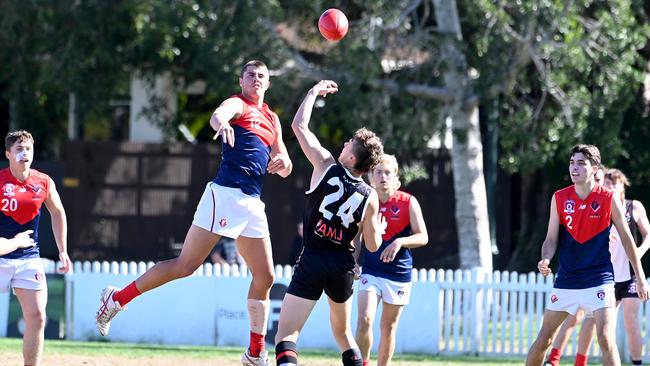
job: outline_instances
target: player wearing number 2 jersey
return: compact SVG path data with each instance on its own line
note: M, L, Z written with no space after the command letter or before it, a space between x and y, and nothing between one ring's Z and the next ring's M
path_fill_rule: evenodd
M378 198L376 192L361 179L361 175L373 168L381 159L383 152L381 141L375 134L365 129L359 129L345 145L337 160L321 146L315 135L309 130L308 125L314 104L318 94L323 96L338 91L338 86L333 81L321 81L308 92L293 120L292 127L303 151L314 168L306 201L303 230L304 248L295 267L295 271L282 304L276 340L276 365L289 366L297 365L296 343L301 329L323 291L327 294L330 307L330 317L333 333L342 355L343 366L362 365L361 355L351 331L350 320L354 274L353 239L363 233L368 250L376 251L381 243L383 229L378 221Z
M569 314L574 314L581 308L594 316L597 326L598 341L602 352L604 365L620 365L620 360L615 341L614 280L609 251L609 233L612 222L621 234L623 245L637 276L637 284L640 299L648 299L648 285L629 230L621 201L613 196L612 192L595 183L594 176L600 165L600 153L597 147L590 145L576 145L571 150L569 170L574 185L556 192L551 200L550 213L547 235L542 247L538 269L544 275L550 274L550 261L559 247L559 258L560 266L553 289L548 300L541 329L528 354L526 365L542 365L544 356L558 328Z
M30 133L22 131L8 133L5 139L5 154L9 162L9 167L0 171L0 242L4 248L9 247L13 251L3 253L0 257L0 292L7 292L11 287L19 300L24 321L23 353L24 365L39 365L43 346L47 289L42 262L39 256L38 227L42 205L45 204L52 218L52 227L61 263L60 272L69 271L70 261L67 252L67 226L65 212L54 183L50 177L31 168L34 152L34 140Z

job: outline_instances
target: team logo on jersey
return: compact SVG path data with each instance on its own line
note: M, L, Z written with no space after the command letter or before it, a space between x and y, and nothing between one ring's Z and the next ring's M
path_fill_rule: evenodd
M396 215L396 214L400 212L400 208L398 206L394 205L391 208L392 213Z
M219 220L219 224L221 228L224 228L227 224L227 220L224 218L223 218Z
M6 183L3 187L3 195L6 197L13 197L15 194L15 185L10 183Z
M558 296L556 294L552 294L550 299L551 303L554 303L558 301Z
M361 279L361 283L364 285L366 285L368 283L368 279L366 277L362 277Z
M599 210L600 206L600 204L596 201L592 201L590 205L593 211L596 212Z
M321 218L318 222L314 231L318 236L326 238L340 245L342 238L343 231L342 229L327 225Z
M599 300L604 300L605 298L605 291L603 290L599 290L596 295Z
M34 278L39 282L43 281L44 277L42 273L38 272L36 274L35 272Z
M30 188L34 194L38 195L43 189L43 187L39 185L31 185Z
M566 200L564 203L564 212L570 214L575 212L575 202L572 200Z
M405 291L400 289L400 290L397 291L398 298L399 296L400 298L404 296L405 292Z
M637 291L636 284L633 280L629 285L628 288L628 292L631 294L637 294Z

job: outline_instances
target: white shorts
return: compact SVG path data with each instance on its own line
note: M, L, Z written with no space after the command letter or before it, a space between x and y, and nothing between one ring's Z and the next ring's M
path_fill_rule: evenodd
M47 289L47 285L45 277L43 263L41 258L19 259L14 259L0 258L0 292L7 292L11 288L17 288L33 290L43 290Z
M614 284L606 284L595 287L584 289L561 289L553 288L548 299L547 306L547 310L560 311L564 311L574 315L581 307L589 317L595 310L604 308L615 307L615 301Z
M219 235L235 239L240 236L255 238L262 238L269 237L269 232L264 203L259 198L244 194L240 189L221 186L209 181L194 214L193 224Z
M358 291L374 292L386 303L394 305L406 305L409 303L412 285L412 282L401 282L393 281L383 278L367 274L360 275Z

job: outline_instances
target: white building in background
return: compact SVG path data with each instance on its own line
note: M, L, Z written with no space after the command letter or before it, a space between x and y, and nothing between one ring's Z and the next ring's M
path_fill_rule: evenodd
M175 115L177 110L177 96L172 77L168 74L157 76L152 89L150 83L135 73L131 78L130 93L131 97L129 125L129 141L135 142L158 143L163 142L164 134L161 128L150 120L143 112L149 106L152 99L157 99L167 107L163 113L171 115Z

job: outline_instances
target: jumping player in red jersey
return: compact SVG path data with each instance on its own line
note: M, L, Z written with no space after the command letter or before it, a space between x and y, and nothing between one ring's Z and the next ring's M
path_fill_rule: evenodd
M364 249L363 265L358 288L358 317L356 339L362 353L364 366L369 365L370 353L373 339L372 327L380 299L382 303L382 309L380 326L381 334L379 345L377 366L385 366L390 363L394 350L397 327L403 307L409 302L412 284L411 275L413 264L411 249L424 246L429 240L421 209L416 198L405 192L398 190L400 186L397 161L394 156L384 154L380 163L369 174L371 184L377 191L380 204L379 209L387 224L380 249L373 253Z
M69 271L70 261L67 251L67 223L64 209L54 183L49 176L31 168L34 151L34 140L30 133L22 130L9 133L5 139L5 154L9 162L9 167L0 171L0 185L2 189L0 201L0 244L3 248L0 255L0 291L7 292L11 286L19 301L25 323L23 339L23 357L25 366L39 365L43 348L47 298L47 285L45 280L43 264L40 258L38 242L38 226L43 202L51 215L53 232L59 252L60 272L65 273Z
M615 319L614 276L609 250L609 241L610 229L612 222L621 235L624 248L637 275L636 283L640 299L648 300L649 288L628 227L625 218L624 209L620 201L613 193L594 182L594 176L601 162L599 149L592 145L577 145L572 148L570 156L569 171L573 185L555 192L551 201L549 221L547 235L542 247L538 270L545 276L551 273L550 261L558 248L560 248L559 259L560 265L553 289L548 300L543 322L537 338L529 350L526 366L542 366L545 353L551 345L553 337L568 314L575 314L580 307L593 315L596 322L599 344L603 354L603 365L620 365L620 359L615 340Z
M101 335L107 335L113 317L136 296L176 279L191 275L204 261L220 237L224 236L236 239L237 247L253 276L248 295L248 308L250 324L250 345L242 357L242 365L259 366L268 365L268 357L264 347L264 337L266 333L270 307L269 295L274 279L271 245L264 203L260 199L263 177L268 173L286 177L291 173L292 167L282 136L280 121L275 113L263 102L265 93L270 85L268 68L262 61L253 60L243 65L240 76L241 93L228 98L216 109L211 118L210 125L223 140L222 160L216 177L207 186L199 203L179 257L158 263L122 290L109 286L103 290L96 320Z
M303 231L304 245L282 304L278 329L276 335L276 362L278 366L294 366L298 365L296 344L300 332L320 296L325 292L328 298L332 331L342 355L343 366L362 366L361 354L352 334L350 323L355 265L353 239L362 233L369 251L376 251L381 243L382 228L378 218L378 200L376 192L361 179L361 175L372 169L380 160L383 153L383 147L378 137L370 131L363 129L357 130L352 139L345 143L337 160L323 147L308 126L314 104L318 95L324 96L339 90L336 82L323 80L309 90L294 118L292 128L304 153L313 166L310 188L306 195Z

